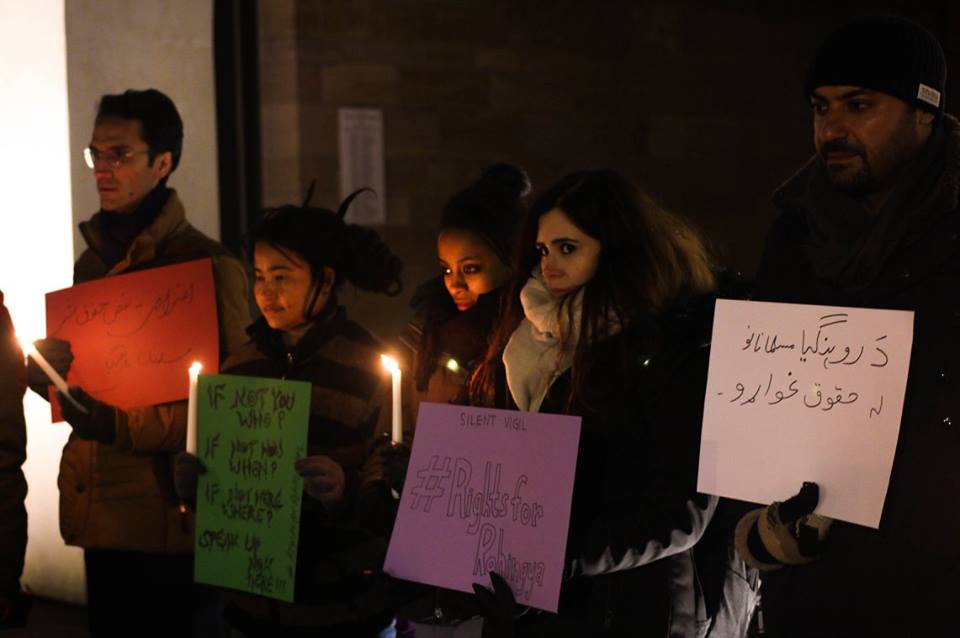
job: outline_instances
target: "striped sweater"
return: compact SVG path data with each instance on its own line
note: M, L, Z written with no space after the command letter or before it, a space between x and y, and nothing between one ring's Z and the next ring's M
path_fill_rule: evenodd
M379 572L395 507L383 482L382 461L377 447L390 437L391 379L380 363L381 344L364 329L347 318L344 308L332 304L291 350L284 345L279 332L270 328L262 317L246 330L252 339L225 362L221 373L305 381L312 383L308 441L308 455L328 455L343 467L347 481L343 503L330 510L304 493L298 556L294 605L232 592L231 599L249 616L286 624L322 626L354 621L384 611L374 608L387 603L375 595L366 609L356 603L358 599L369 600L374 583L364 581L358 574Z

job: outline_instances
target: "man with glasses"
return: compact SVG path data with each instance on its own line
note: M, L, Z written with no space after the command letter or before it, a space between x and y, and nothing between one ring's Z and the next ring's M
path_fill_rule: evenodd
M76 397L87 411L78 410L66 401L61 402L64 417L74 430L63 452L59 480L61 533L68 544L84 548L91 635L192 636L192 615L201 605L202 593L192 582L193 520L176 498L171 471L171 456L183 448L186 428L186 401L123 410L94 399L80 390ZM246 340L244 330L249 323L248 284L243 265L220 244L202 234L187 222L183 203L167 183L181 156L183 125L174 103L161 92L151 89L101 97L91 141L83 154L94 175L102 209L79 227L88 247L74 265L74 283L128 272L210 257L214 267L222 359ZM36 346L64 376L73 358L69 342L43 338ZM49 379L30 361L28 373L30 387L46 398Z

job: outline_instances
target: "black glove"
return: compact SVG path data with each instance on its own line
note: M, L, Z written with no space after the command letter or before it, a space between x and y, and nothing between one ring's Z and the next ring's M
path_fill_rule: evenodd
M85 413L59 391L57 396L64 419L71 425L79 438L109 444L115 442L116 432L117 408L93 398L78 386L70 386L70 394L86 411Z
M199 476L206 472L206 468L197 456L186 452L179 452L174 459L174 482L176 491L180 499L192 509L196 509L196 505Z
M72 353L70 343L66 341L54 338L46 338L34 341L33 344L41 355L46 359L57 373L66 378L74 357ZM37 364L31 356L27 362L27 372L28 384L31 389L45 399L48 399L48 386L52 384L49 378Z
M402 494L405 479L410 459L411 451L410 446L404 443L396 443L389 441L381 446L379 451L383 464L383 472L386 485L397 494Z
M510 586L498 573L491 571L489 574L493 588L492 593L488 588L476 583L472 585L483 620L481 638L513 638L516 634L516 619L521 615L523 610L516 602Z
M803 564L813 561L822 553L824 542L832 520L812 513L819 502L819 487L816 483L805 482L798 494L783 502L776 502L765 508L748 513L738 524L736 535L737 549L743 559L749 564L760 569L771 570L786 564Z

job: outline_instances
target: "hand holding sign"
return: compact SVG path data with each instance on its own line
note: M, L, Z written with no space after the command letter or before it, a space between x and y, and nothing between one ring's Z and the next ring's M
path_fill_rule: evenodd
M304 482L304 490L313 498L319 501L326 507L334 507L343 497L346 481L342 466L331 458L323 455L314 455L296 461L295 469Z
M815 481L821 488L820 514L876 528L879 523L898 437L912 344L913 313L900 311L717 300L704 411L698 483L701 492L767 504L793 493L803 481Z
M516 619L522 614L523 608L517 604L509 584L496 572L492 570L489 575L493 591L474 582L473 588L483 619L483 629L482 638L490 637L507 638L514 636Z

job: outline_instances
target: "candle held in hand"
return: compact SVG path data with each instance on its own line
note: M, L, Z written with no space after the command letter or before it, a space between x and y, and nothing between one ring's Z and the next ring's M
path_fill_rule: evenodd
M402 423L401 400L401 370L396 360L389 356L385 355L381 355L381 359L384 366L392 375L392 442L397 443L402 443Z
M188 404L187 421L186 446L186 452L195 455L197 454L197 388L198 378L202 365L198 362L194 362L189 369L189 381Z
M32 358L46 375L61 394L65 396L76 408L84 413L88 413L87 409L81 404L70 394L67 382L56 371L46 359L36 348L31 342L24 349L28 357Z

